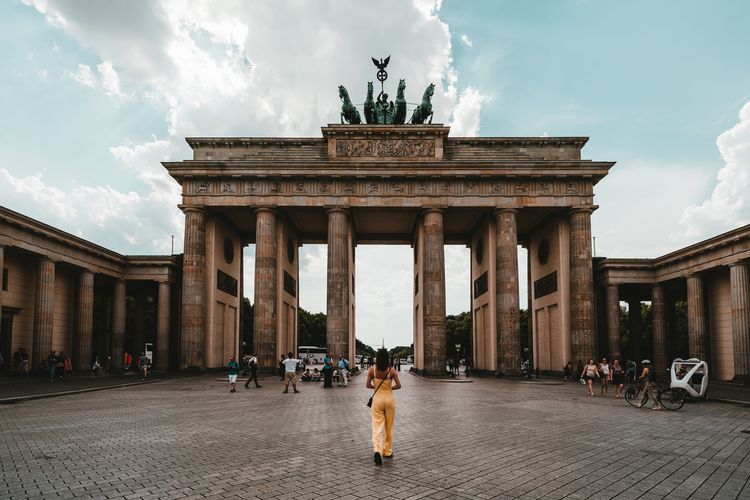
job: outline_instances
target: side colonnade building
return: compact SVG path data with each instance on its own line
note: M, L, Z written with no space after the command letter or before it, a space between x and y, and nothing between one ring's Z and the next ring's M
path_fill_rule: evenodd
M658 373L664 373L673 358L698 358L708 362L710 378L750 383L750 224L654 259L595 259L600 352L613 358L629 358L637 362L644 358L650 358ZM641 312L641 302L650 302L650 321L644 322ZM628 323L621 325L621 302L629 305ZM627 343L623 337L623 330L628 332Z
M35 369L54 351L63 352L71 358L74 370L89 370L96 355L104 365L109 355L114 369L121 369L125 350L133 353L134 358L143 350L146 342L154 343L154 369L165 370L176 367L181 261L180 256L125 256L0 206L0 266L2 273L0 339L0 349L5 361L5 370L12 369L12 355L22 347L29 356L30 368ZM130 325L126 323L127 315L131 317Z

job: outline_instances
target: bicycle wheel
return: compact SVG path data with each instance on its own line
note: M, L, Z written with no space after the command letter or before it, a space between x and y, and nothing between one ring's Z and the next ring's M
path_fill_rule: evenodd
M657 398L660 404L666 409L672 411L682 408L685 402L685 397L681 389L670 389L659 392Z
M639 406L641 397L640 392L636 387L630 387L625 390L624 395L625 399L630 405L635 406Z

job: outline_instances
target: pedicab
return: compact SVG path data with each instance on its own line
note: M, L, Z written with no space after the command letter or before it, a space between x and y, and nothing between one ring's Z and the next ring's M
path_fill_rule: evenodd
M679 392L683 399L692 398L701 398L708 399L707 389L708 389L708 363L693 357L686 360L677 357L672 363L670 371L670 388L673 393ZM676 393L675 398L679 397Z

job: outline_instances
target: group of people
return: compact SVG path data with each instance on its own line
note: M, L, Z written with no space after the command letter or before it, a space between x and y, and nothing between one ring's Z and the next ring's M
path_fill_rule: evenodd
M636 363L628 359L624 368L616 358L611 365L604 356L598 364L593 359L589 359L587 364L583 365L580 361L578 366L575 370L569 361L564 368L564 381L571 381L578 377L582 384L586 384L588 396L594 396L594 384L597 380L600 385L600 395L608 396L608 388L610 384L614 386L616 399L624 399L624 385L626 381L633 383L638 381L644 384L641 403L637 406L642 406L650 398L654 403L654 409L662 409L656 397L655 384L655 376L649 359L641 360L642 370L640 376L636 377Z
M142 351L136 360L134 365L134 360L131 354L127 351L125 351L123 357L123 372L126 372L133 368L133 366L141 373L143 381L147 378L149 369L151 365L151 359Z

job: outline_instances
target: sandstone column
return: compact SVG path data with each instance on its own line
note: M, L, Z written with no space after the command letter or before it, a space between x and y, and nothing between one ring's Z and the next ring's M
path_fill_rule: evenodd
M205 236L205 210L195 207L184 207L185 219L185 228L183 270L180 357L179 369L202 369L204 365L205 324L206 320L206 281L205 258L206 249Z
M147 300L146 291L142 285L137 287L135 295L134 322L134 331L133 354L134 358L137 358L145 349L146 312Z
M687 277L688 334L689 356L707 361L705 357L707 353L706 348L706 313L702 278L696 274Z
M665 308L664 287L656 283L652 288L652 302L651 306L652 322L653 354L652 362L655 370L658 376L662 376L666 373L667 367L666 336L666 323Z
M157 324L156 355L155 357L154 368L160 370L168 370L169 366L169 343L171 303L170 294L171 290L169 282L158 282Z
M445 311L445 279L444 252L443 211L438 209L432 209L423 214L423 221L425 234L424 239L423 260L423 306L424 373L429 374L442 374L446 373L447 351L446 318Z
M327 288L327 306L326 337L328 348L334 356L349 353L349 314L350 310L349 297L349 230L348 211L340 208L328 209Z
M74 344L75 355L74 360L76 370L88 370L92 363L93 331L93 317L94 309L93 305L94 295L94 273L85 269L80 272L79 280L77 317Z
M256 209L256 240L254 290L254 320L253 329L254 349L257 354L260 366L265 371L274 371L278 363L276 356L277 280L277 252L276 243L277 221L277 212L267 208Z
M730 265L730 275L733 345L734 357L735 379L750 383L750 263L744 262Z
M3 277L4 271L3 272L4 266L4 246L0 244L0 315L1 313L3 300L2 302L3 291L1 282ZM2 335L2 323L0 320L0 339ZM9 364L12 361L8 361Z
M497 333L497 361L498 373L502 375L512 375L519 374L521 358L520 345L519 289L518 278L517 229L517 209L504 209L495 212L497 231L496 264Z
M123 367L123 359L125 348L126 307L126 284L125 280L118 280L115 285L114 292L112 340L112 367L116 370L121 370Z
M619 294L619 289L618 285L609 284L606 288L606 295L607 327L609 350L609 356L613 359L620 359L621 363L624 361L621 358L622 355L621 348L620 315Z
M590 217L593 210L588 207L571 209L569 213L570 235L569 234L570 260L570 329L572 353L572 359L579 359L586 360L596 357L596 340L594 328L594 309L593 276Z
M33 346L33 350L30 361L32 369L39 365L42 360L46 359L52 349L54 312L55 272L55 262L45 256L41 256L38 263L38 269L35 310L34 315Z

